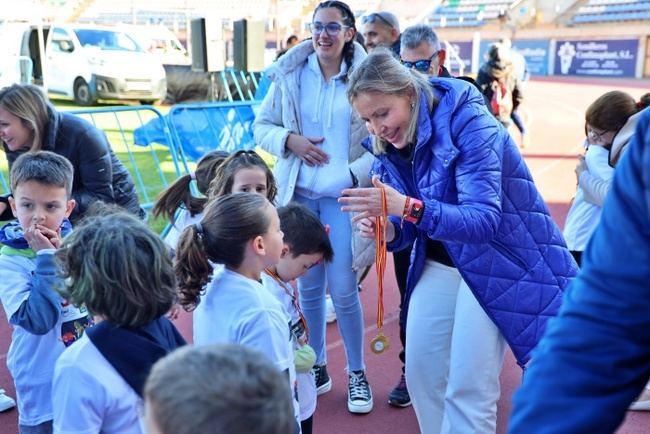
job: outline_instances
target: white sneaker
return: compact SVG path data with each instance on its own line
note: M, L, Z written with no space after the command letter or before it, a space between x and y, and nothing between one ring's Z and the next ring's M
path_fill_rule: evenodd
M0 389L0 412L3 412L15 407L16 404L14 400L5 394L5 390L4 389Z
M330 295L328 293L326 296L326 322L329 323L336 321L336 312Z

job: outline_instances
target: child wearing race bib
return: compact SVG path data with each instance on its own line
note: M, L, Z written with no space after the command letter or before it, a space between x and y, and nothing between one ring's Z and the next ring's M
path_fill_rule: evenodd
M54 254L71 228L68 218L75 207L75 200L71 198L73 171L72 165L66 158L47 151L25 153L14 162L11 172L11 188L13 196L8 199L12 212L17 221L9 223L0 229L0 243L4 244L0 252L0 298L8 319L13 328L12 340L7 357L7 366L14 380L17 394L20 433L51 433L53 414L51 396L52 381L55 362L64 349L80 338L84 331L91 323L84 308L78 309L66 302L56 291L63 285L54 258Z
M311 267L322 262L331 262L334 253L326 229L317 217L306 207L297 203L291 203L278 209L281 229L284 234L284 245L278 265L268 267L262 275L262 284L273 294L283 307L291 327L294 351L302 434L312 434L313 417L316 407L317 391L313 369L317 355L308 343L309 333L306 321L299 302L297 289L289 283L305 274Z

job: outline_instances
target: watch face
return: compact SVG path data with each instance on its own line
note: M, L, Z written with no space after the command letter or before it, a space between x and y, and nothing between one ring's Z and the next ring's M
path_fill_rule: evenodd
M419 216L422 211L422 207L421 203L419 203L415 202L411 208L411 212L410 213L412 217L419 217Z

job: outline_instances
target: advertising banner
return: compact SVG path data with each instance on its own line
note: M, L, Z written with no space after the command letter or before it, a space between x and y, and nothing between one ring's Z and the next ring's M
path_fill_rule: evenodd
M462 42L450 42L449 43L451 46L457 53L460 58L464 63L464 70L463 74L467 75L471 72L472 68L472 55L473 43L472 41ZM452 75L459 75L460 66L456 58L450 54L448 49L447 55L447 59L449 59L449 68Z
M558 40L556 46L554 75L594 76L615 77L635 77L639 39L628 39L626 40Z

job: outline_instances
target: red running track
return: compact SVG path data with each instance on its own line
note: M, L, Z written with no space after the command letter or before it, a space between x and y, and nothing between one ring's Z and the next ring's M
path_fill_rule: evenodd
M575 191L575 156L581 151L580 144L584 137L584 111L591 102L604 92L619 88L628 92L637 98L650 88L648 81L630 80L557 80L548 78L527 83L525 108L529 118L532 144L522 151L538 186L559 225L563 225L569 203ZM412 408L396 409L387 405L387 395L396 382L401 372L401 366L397 356L399 343L397 322L398 310L398 293L393 277L392 262L389 258L385 303L386 315L384 331L392 343L391 349L381 355L375 355L366 350L366 361L369 380L373 389L375 404L374 410L369 415L351 415L347 410L345 359L342 343L335 323L328 326L328 370L333 380L333 389L320 397L314 421L315 434L415 433L419 431ZM501 376L502 396L498 404L498 433L506 433L512 394L519 384L521 371L508 353ZM366 343L375 336L376 298L374 270L364 283L361 296L365 314ZM10 329L0 311L0 386L15 396L11 379L6 369L5 361L10 339ZM638 434L650 432L650 412L629 412L625 421L618 434ZM17 412L13 410L0 415L0 434L17 434ZM185 313L177 321L177 326L186 337L191 337L191 316Z

